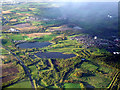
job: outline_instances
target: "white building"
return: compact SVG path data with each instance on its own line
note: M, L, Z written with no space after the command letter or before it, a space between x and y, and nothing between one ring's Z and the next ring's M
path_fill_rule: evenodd
M108 18L112 18L112 16L110 15L108 15Z
M13 29L15 28L11 28L7 31L14 32L19 32L21 30Z
M95 36L94 38L96 41L97 37L97 36Z

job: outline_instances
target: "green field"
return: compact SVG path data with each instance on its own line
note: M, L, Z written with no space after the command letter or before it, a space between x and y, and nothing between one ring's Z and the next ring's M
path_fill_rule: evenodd
M41 42L48 41L52 40L54 36L55 37L58 36L53 34L51 35L46 35L39 38L41 39L33 39L33 40Z
M30 72L31 70L31 74L33 78L33 79L37 79L38 77L38 70L35 65L31 65L33 66L29 66Z
M23 80L25 81L21 81L8 87L5 89L7 90L7 88L31 88L31 84L29 80Z
M64 88L81 88L80 85L81 84L69 83L65 83L64 86Z
M9 35L10 39L17 40L24 40L29 36L22 36L20 33L19 35L17 34L15 35Z
M3 48L4 49L0 49L0 54L5 55L3 54L8 54L8 51Z

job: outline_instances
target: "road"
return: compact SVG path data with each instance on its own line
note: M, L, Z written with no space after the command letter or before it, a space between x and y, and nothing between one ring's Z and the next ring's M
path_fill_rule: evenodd
M29 71L28 70L28 69L24 64L22 60L13 53L8 49L6 47L2 46L4 48L17 58L21 63L25 71L29 77L31 82L31 85L33 89L34 90L35 90L34 86L35 87L33 83L33 80Z

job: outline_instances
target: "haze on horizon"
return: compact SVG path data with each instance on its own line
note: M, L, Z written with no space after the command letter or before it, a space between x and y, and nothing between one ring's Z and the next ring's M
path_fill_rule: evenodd
M18 2L119 2L119 0L1 0L0 2L15 2L13 1Z

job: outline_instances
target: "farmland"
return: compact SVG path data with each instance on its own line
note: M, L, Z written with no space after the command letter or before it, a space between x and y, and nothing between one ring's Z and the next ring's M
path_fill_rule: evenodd
M63 8L63 4L53 3L21 3L17 4L17 3L13 5L9 4L3 3L2 30L1 41L2 45L0 49L2 51L0 56L2 61L2 76L1 75L2 82L2 86L4 89L11 88L66 88L106 88L114 83L115 80L116 87L119 87L119 79L112 80L119 71L120 69L119 55L113 55L113 53L109 52L107 47L112 48L119 51L119 42L112 40L110 41L106 39L101 38L95 39L91 34L86 32L83 27L81 29L81 24L77 21L69 17L62 15L60 9ZM20 47L20 44L24 44L25 48ZM90 28L89 24L87 28ZM96 31L92 33L97 33ZM47 45L44 43L49 43ZM112 47L115 46L116 48Z
M25 36L32 37L40 37L46 35L50 35L52 33L31 33L33 34L28 34Z

